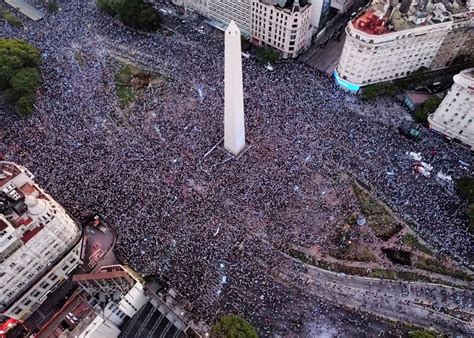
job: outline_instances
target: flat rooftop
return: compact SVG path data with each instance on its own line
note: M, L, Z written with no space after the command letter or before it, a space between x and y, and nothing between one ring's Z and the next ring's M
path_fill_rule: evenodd
M22 0L5 0L6 3L12 7L20 11L20 12L34 21L37 21L41 19L45 16L41 11L35 8L24 1Z
M432 25L462 19L469 19L471 15L468 9L462 3L455 0L452 5L445 5L442 3L433 4L428 2L423 6L421 0L417 2L413 2L409 8L404 11L400 5L393 8L388 6L386 2L379 0L375 0L366 11L352 21L355 28L368 34L379 35L413 29L419 27Z

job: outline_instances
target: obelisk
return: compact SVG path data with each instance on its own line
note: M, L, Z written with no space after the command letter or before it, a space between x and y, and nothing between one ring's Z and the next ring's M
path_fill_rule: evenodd
M234 21L231 21L225 32L225 70L224 79L225 85L224 102L225 106L224 119L224 148L236 156L245 148L245 129L244 116L243 95L241 41L240 31Z

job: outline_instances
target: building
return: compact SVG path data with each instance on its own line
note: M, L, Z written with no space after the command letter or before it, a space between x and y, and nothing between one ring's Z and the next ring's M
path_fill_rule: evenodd
M354 0L333 0L330 5L331 7L336 9L341 13L346 13L349 8L354 4Z
M433 95L427 92L421 91L406 91L403 97L403 103L404 103L406 107L412 111L424 104L428 99L432 97Z
M13 163L0 161L0 311L5 315L13 319L23 321L39 307L47 297L81 263L82 233L81 228L52 197L43 191L33 180L33 176L26 168Z
M311 4L306 1L301 5L299 0L291 1L265 0L252 0L252 42L260 46L267 45L279 50L284 58L292 58L297 56L310 46L312 34L311 17L312 13Z
M461 72L453 77L454 83L442 102L435 112L428 117L431 128L445 135L450 138L459 140L474 149L474 126L473 122L474 116L474 67Z
M410 0L403 0L401 4L379 0L375 0L369 8L360 16L349 22L346 28L346 38L342 53L335 74L336 81L344 88L356 92L360 87L370 84L387 81L407 76L420 68L437 69L445 67L465 48L464 44L468 42L472 34L473 20L468 9L457 0L453 0L448 6L440 2L434 4L426 0L422 0L414 6Z
M208 0L209 14L208 13L209 18L218 22L221 23L221 29L224 31L231 21L234 21L240 30L242 35L246 37L251 37L251 0Z
M194 331L171 309L167 303L163 302L158 298L153 297L154 293L146 289L143 279L129 268L119 265L102 267L98 272L76 275L73 278L80 286L89 305L96 312L89 317L88 325L80 332L75 332L80 338L147 337L185 337Z
M172 0L172 3L176 6L181 6L185 8L186 10L190 10L198 13L202 15L207 17L209 14L209 0Z

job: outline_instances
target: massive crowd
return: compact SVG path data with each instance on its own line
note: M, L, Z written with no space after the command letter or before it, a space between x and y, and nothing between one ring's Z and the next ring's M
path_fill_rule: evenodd
M185 34L144 34L131 31L98 11L92 1L78 2L60 1L61 11L38 22L25 22L25 28L19 29L0 22L0 36L25 39L41 49L43 82L34 115L25 120L0 107L3 139L0 150L7 159L23 164L37 176L37 181L79 219L98 211L118 233L117 255L143 274L164 274L190 303L197 318L213 319L221 309L215 305L224 299L238 303L243 294L235 291L239 285L250 290L255 282L271 302L290 304L294 299L278 292L278 286L254 263L272 251L252 250L256 256L242 253L259 244L248 239L258 235L273 243L309 245L323 244L328 233L357 208L350 196L346 195L349 174L368 186L391 207L414 226L416 231L432 245L454 256L464 264L472 264L472 236L466 229L465 205L432 178L419 177L411 171L412 159L405 154L410 151L420 152L437 170L452 170L454 177L468 173L457 164L461 160L471 163L469 151L428 132L422 142L415 143L401 137L395 129L406 112L389 98L379 105L358 101L340 90L330 78L295 61L279 62L271 72L250 58L243 63L248 150L237 160L227 160L225 152L219 147L203 158L223 137L223 42L218 33L200 34L188 21ZM118 105L114 77L120 65L118 60L134 62L166 79L165 85L152 87L125 110ZM315 175L322 175L339 197L340 203L330 204L313 191ZM261 306L234 306L258 317L265 317ZM303 305L294 304L292 314L298 317ZM284 320L276 310L272 320Z

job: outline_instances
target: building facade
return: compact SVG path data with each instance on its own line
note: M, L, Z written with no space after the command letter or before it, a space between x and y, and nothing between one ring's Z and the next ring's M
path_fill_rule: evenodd
M356 91L362 86L395 79L407 76L422 67L437 69L445 67L457 56L467 42L472 31L472 19L468 9L459 4L448 12L442 3L432 4L426 1L416 7L408 0L393 8L389 4L376 0L367 11L357 18L350 22L346 28L346 38L342 53L335 73L336 81L343 87L352 91Z
M450 138L459 140L474 149L474 126L473 122L474 116L474 67L461 72L453 77L454 81L453 85L440 105L435 112L428 117L431 128L445 135Z
M34 176L24 167L8 162L0 162L0 310L5 315L16 320L23 321L37 309L54 289L81 263L82 235L81 227L67 214L65 210L36 184L33 180Z
M240 30L242 35L249 37L251 36L251 0L208 0L209 14L208 13L209 18L219 22L223 24L223 31L227 27L232 20L236 23Z
M189 9L207 17L209 14L209 0L172 0L172 3L176 6L182 6L186 9Z
M312 5L307 3L302 7L298 0L291 3L285 1L283 6L278 5L281 2L274 0L252 0L252 42L260 46L267 45L272 47L280 51L284 58L292 58L297 56L303 51L309 47L311 43L312 31L311 23Z

